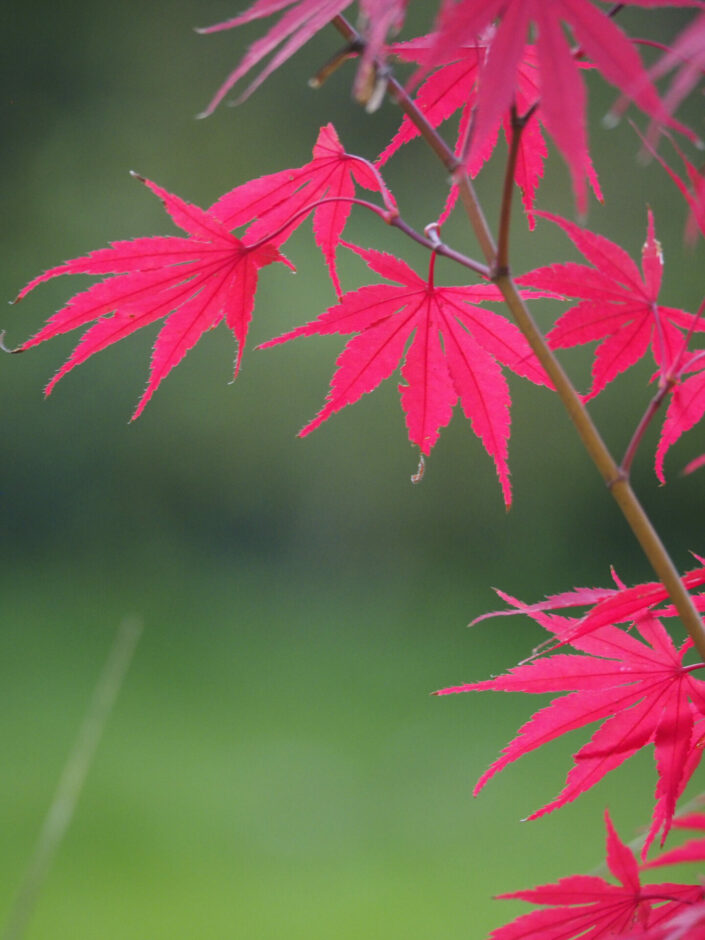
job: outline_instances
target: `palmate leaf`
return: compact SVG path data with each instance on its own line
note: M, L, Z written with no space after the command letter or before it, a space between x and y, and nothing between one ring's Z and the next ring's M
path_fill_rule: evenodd
M690 209L690 215L686 229L686 235L689 241L694 241L698 229L705 238L705 177L702 172L690 162L674 143L674 148L680 157L685 167L688 183L684 182L671 168L653 147L648 140L644 140L645 146L658 161L672 179L684 198Z
M41 283L61 274L113 274L72 298L65 307L51 317L43 329L17 349L23 352L46 340L96 321L86 332L72 354L45 389L48 395L61 377L94 354L157 320L166 319L154 345L149 382L132 418L137 418L163 379L205 332L224 319L239 344L234 374L238 374L254 303L259 269L278 260L292 266L273 242L247 243L232 235L214 215L186 202L146 179L142 181L162 200L174 223L188 233L189 237L145 238L117 243L53 268L33 280L17 295L19 301Z
M587 607L591 609L581 617L567 620L569 628L565 635L559 638L559 645L581 639L604 626L630 623L649 613L661 618L678 617L678 612L671 602L667 591L661 582L648 582L628 588L612 573L618 588L580 588L547 597L544 601L533 604L526 604L501 591L497 591L498 595L510 605L508 609L486 613L472 621L471 626L491 617L520 614L532 615ZM682 584L689 592L705 584L705 564L681 576ZM705 611L705 593L692 595L693 602L698 610ZM703 562L702 558L695 556L697 560Z
M162 200L174 223L188 233L188 237L147 237L117 243L53 268L31 281L17 296L19 301L42 282L63 274L111 275L70 300L38 333L19 348L22 352L45 340L96 321L46 388L49 394L59 379L92 355L156 320L166 320L154 347L150 381L133 417L137 417L162 380L204 333L224 319L238 342L235 375L239 370L253 308L259 268L279 260L294 268L278 249L312 213L314 233L338 293L340 288L335 265L336 250L349 215L356 184L382 193L387 208L395 205L378 172L366 160L346 154L331 123L320 129L311 162L252 180L223 195L206 211L185 202L148 181L144 181ZM248 226L240 239L229 230Z
M679 439L681 435L696 425L705 416L705 353L701 351L690 355L686 360L681 375L681 379L686 372L696 370L696 374L678 382L673 388L656 452L655 463L655 471L660 481L665 484L664 465L665 456L672 445ZM684 473L692 472L699 465L694 461L684 469Z
M437 127L457 111L461 112L455 153L459 157L474 114L479 92L479 80L493 33L490 29L486 37L458 48L450 61L437 64L437 69L422 82L415 96L415 103L433 127ZM530 229L535 225L533 210L536 195L548 153L540 124L542 118L539 94L536 47L526 45L517 66L515 101L518 113L525 116L535 106L538 110L528 121L521 134L514 178L520 190ZM467 171L475 178L492 154L497 143L500 123L508 141L512 138L511 116L508 110L498 120L492 134L487 134L484 148L473 148ZM405 62L423 63L433 40L431 36L393 45L389 51ZM409 117L405 116L397 133L377 160L381 167L403 145L419 135L419 131ZM586 168L588 179L598 199L603 200L596 174L588 157ZM445 220L457 197L458 186L453 184L441 221Z
M320 129L313 151L313 159L299 168L281 171L246 183L223 195L209 210L231 230L256 219L248 227L246 235L250 243L286 226L278 240L287 239L306 218L304 210L318 200L337 198L336 202L327 202L316 207L313 212L314 237L324 256L336 292L340 297L341 289L336 268L336 251L351 210L351 199L356 193L356 183L369 190L383 193L387 204L393 204L393 198L384 185L380 176L368 162L346 153L333 125L329 123Z
M670 48L652 69L651 74L653 78L658 78L676 68L678 72L673 79L667 93L664 97L664 104L672 113L681 102L703 77L705 70L705 13L702 13L677 36Z
M629 849L619 838L606 811L605 820L607 832L606 858L609 871L619 884L612 884L600 877L578 875L565 878L555 883L527 890L500 895L498 899L516 899L544 906L539 910L526 914L491 933L491 940L571 940L581 938L592 940L617 936L641 937L681 912L687 910L703 896L702 886L667 883L641 885L637 862Z
M568 732L600 720L601 724L588 743L574 754L574 764L558 797L527 817L535 819L577 798L644 746L654 743L658 779L656 803L643 854L660 830L665 840L675 811L676 802L703 755L699 743L703 733L696 723L705 712L705 682L694 677L704 665L685 666L682 659L693 643L689 640L677 649L659 620L643 607L633 626L642 639L611 625L602 625L586 635L580 632L581 621L544 612L507 598L519 611L527 613L556 639L560 646L572 646L580 655L561 652L525 663L496 678L443 689L437 695L476 691L513 691L536 694L563 691L568 693L534 714L475 785L476 795L506 765ZM608 604L611 598L600 600L596 606ZM568 606L565 595L557 606Z
M353 0L257 0L247 11L231 19L197 31L201 33L212 33L230 29L285 11L265 35L254 43L235 69L221 86L201 116L210 115L232 88L247 74L272 54L272 58L242 94L239 100L245 99L268 77L317 33L352 4ZM388 32L397 30L401 27L409 0L360 0L360 11L363 22L366 47L356 81L356 93L363 98L362 86L368 82L368 73L372 60L383 51L383 45Z
M584 213L587 203L585 180L590 173L585 119L586 95L579 68L562 26L567 24L588 60L611 83L618 87L655 120L667 124L673 122L659 98L632 43L607 13L588 0L469 0L449 1L443 4L435 35L416 80L433 68L456 57L464 45L472 44L497 20L498 26L481 76L474 123L470 159L483 150L510 106L518 88L518 70L530 26L535 27L543 123L569 166L579 210ZM635 0L636 4L655 7L674 5L672 0ZM694 0L686 0L680 5L695 6Z
M494 460L507 507L511 501L508 461L509 415L510 393L500 365L539 384L551 384L518 328L501 316L478 305L483 302L503 299L495 286L486 284L461 287L436 287L433 282L433 254L428 280L420 277L400 259L388 254L347 244L373 270L395 284L374 284L344 295L340 302L311 322L262 345L264 349L302 336L357 333L340 355L325 406L299 434L305 436L338 411L373 390L403 362L400 394L410 440L427 456L436 442L441 428L448 424L457 401L490 455Z
M678 847L663 853L645 864L644 868L652 868L687 862L700 862L705 861L705 836L690 840ZM701 832L705 832L705 813L689 813L688 814L676 817L673 821L673 829L694 829Z
M552 348L567 348L600 340L592 368L593 382L586 399L593 398L620 373L631 367L650 349L662 375L666 375L682 351L686 335L690 330L705 331L704 320L682 310L658 305L658 297L663 269L661 247L655 237L652 212L648 212L647 237L642 250L642 272L622 248L605 238L551 213L536 213L560 226L594 267L574 263L558 264L536 269L518 278L517 283L581 299L580 303L561 316L546 338Z

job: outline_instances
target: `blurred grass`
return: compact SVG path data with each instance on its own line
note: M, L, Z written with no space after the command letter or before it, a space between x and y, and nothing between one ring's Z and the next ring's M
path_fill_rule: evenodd
M294 433L321 407L340 342L319 338L260 353L256 344L321 312L334 298L309 235L302 232L289 245L299 272L263 271L243 373L232 387L233 339L222 327L207 336L167 380L136 425L126 425L146 380L152 335L133 338L80 367L44 403L40 389L69 353L71 336L0 362L4 458L0 461L1 739L5 766L0 778L0 921L9 904L117 623L129 612L144 617L145 634L29 938L320 937L424 938L460 934L480 938L521 908L490 903L490 895L594 867L603 854L602 808L608 803L625 839L648 819L653 777L648 754L630 763L583 800L542 821L518 827L517 821L557 793L580 735L510 768L473 802L471 785L530 713L533 704L511 696L430 698L432 689L497 673L524 656L537 639L527 624L503 620L464 630L468 620L494 605L491 584L529 600L579 584L605 584L611 562L628 582L650 577L648 569L552 397L513 381L513 510L505 514L491 461L458 415L441 436L420 487L407 482L416 467L393 380L302 442ZM234 15L225 0L98 5L75 1L12 8L4 34L0 192L4 209L0 293L8 299L38 271L115 239L173 231L158 202L127 174L133 168L202 206L244 179L306 161L319 127L332 118L349 149L374 157L396 127L398 113L388 105L371 117L348 105L349 69L313 95L305 80L339 43L324 33L236 112L224 107L206 122L193 120L260 28L203 38L190 29ZM634 133L626 122L608 134L598 125L613 96L591 78L594 156L607 201L591 207L589 225L639 255L649 199L666 256L664 303L694 309L703 294L699 258L682 251L683 208L660 168L636 164ZM675 470L704 449L701 431L691 432L669 459L668 491L657 489L650 462L654 429L634 470L637 487L682 568L691 565L687 549L702 550L702 475L678 480ZM436 215L446 181L422 148L412 143L388 170L394 192L419 228ZM591 406L610 444L621 451L648 399L649 369L643 367ZM2 317L10 345L22 342L85 281L59 279ZM544 222L530 239L517 216L515 268L576 257L565 236ZM552 153L539 206L573 215L565 167ZM424 254L356 215L348 237L425 262ZM624 11L662 38L678 26L680 13ZM477 182L492 218L501 165L495 161ZM340 254L344 284L355 287L366 278L359 260ZM586 387L589 355L567 353L565 362ZM450 242L472 252L461 219L448 226ZM547 301L538 312L547 326L559 311ZM457 279L451 266L438 264L439 278Z

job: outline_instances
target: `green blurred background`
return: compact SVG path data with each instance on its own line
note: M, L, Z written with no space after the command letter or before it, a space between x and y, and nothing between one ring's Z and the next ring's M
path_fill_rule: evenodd
M75 370L46 402L40 390L72 349L72 335L0 362L2 396L0 710L0 921L6 916L61 769L120 619L134 612L146 628L77 812L36 910L28 937L114 940L202 938L480 938L521 908L490 901L491 895L592 868L602 858L605 804L627 839L648 819L655 780L650 755L641 755L573 806L531 825L518 821L557 793L580 735L514 765L473 802L471 786L536 703L509 696L431 698L430 690L495 674L523 657L539 638L529 623L500 620L466 631L467 621L496 604L491 584L530 601L575 585L607 584L612 563L627 582L649 578L649 570L552 396L513 380L513 509L506 515L492 463L459 414L442 434L419 487L408 482L416 467L393 380L302 442L295 432L321 407L341 338L314 339L259 353L255 345L316 315L335 300L309 231L301 230L287 247L300 273L275 266L263 272L242 375L230 386L234 342L223 326L206 336L164 383L138 423L127 422L145 384L153 334L137 335ZM216 0L105 4L8 4L3 29L1 295L10 300L25 282L47 267L120 238L175 232L157 200L127 174L132 168L201 206L248 178L307 161L319 127L332 119L348 149L374 158L396 128L400 116L389 103L370 117L349 102L350 67L314 94L305 81L341 43L333 31L323 33L240 108L221 107L208 121L193 120L262 26L201 38L191 28L231 17L244 4ZM598 124L615 95L591 78L592 143L606 201L591 206L588 223L638 256L650 203L667 260L663 302L694 310L702 295L702 254L682 250L684 207L661 169L636 161L636 137L626 122L608 133ZM701 514L704 474L679 479L677 469L705 449L702 430L692 431L668 458L669 489L657 488L651 458L657 436L652 428L634 471L636 486L682 569L703 546ZM389 166L388 178L409 220L419 228L437 215L444 196L445 177L421 145L413 144ZM623 377L591 407L609 442L620 453L649 397L646 365ZM87 279L51 281L1 319L10 347L22 342ZM530 238L517 214L514 269L578 257L565 237L544 222ZM366 218L355 216L347 237L425 263L424 252ZM565 165L552 154L539 207L573 215ZM674 11L622 16L641 35L670 37L684 20ZM491 218L496 214L501 157L478 180ZM348 289L366 282L360 261L342 256L341 272ZM582 388L588 386L589 354L563 357ZM461 249L476 252L461 218L448 225L448 239ZM407 36L425 28L432 4L416 3ZM547 329L559 307L547 303L538 313ZM439 275L452 284L459 273L439 263ZM702 133L700 111L689 114Z

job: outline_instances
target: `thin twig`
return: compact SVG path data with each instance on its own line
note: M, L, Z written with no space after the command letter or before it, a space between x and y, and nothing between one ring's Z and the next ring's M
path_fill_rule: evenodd
M342 202L358 206L373 212L391 227L397 228L414 241L428 249L442 255L471 270L486 279L490 279L490 271L489 267L451 248L439 240L437 235L432 238L426 237L414 229L399 216L397 209L387 210L368 201L346 196L332 196L316 200L293 214L288 220L273 231L247 247L249 251L257 248L269 241L287 228L297 219L308 214L322 205Z
M651 400L638 424L628 445L620 465L621 475L625 478L629 478L632 465L642 439L646 431L665 398L671 391L677 380L669 377Z
M24 876L6 922L1 940L19 940L23 937L56 854L70 824L98 745L126 674L142 630L142 623L134 618L126 618L119 626L110 652L93 694L74 745L69 754Z
M514 180L522 134L527 124L537 109L536 103L523 115L519 115L513 103L511 110L511 123L512 135L506 167L499 221L497 255L495 265L495 274L509 273L509 237L511 221L511 210L513 194L515 185Z

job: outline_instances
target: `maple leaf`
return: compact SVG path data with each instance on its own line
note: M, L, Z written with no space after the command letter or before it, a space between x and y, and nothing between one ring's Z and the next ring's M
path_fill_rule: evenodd
M230 230L253 220L247 229L246 235L250 241L263 238L285 226L277 240L288 238L307 217L306 208L323 199L331 200L315 207L313 214L314 238L322 251L338 297L342 293L336 267L336 251L351 210L356 182L368 190L382 193L388 208L396 208L393 198L379 174L367 160L346 153L331 122L320 129L313 151L313 159L299 168L284 170L246 183L221 196L208 210Z
M605 626L577 637L578 620L532 611L530 616L564 645L570 645L582 655L563 653L525 663L494 679L443 689L438 695L472 691L516 691L534 694L561 691L569 692L534 714L479 780L474 791L476 796L491 778L510 763L570 731L598 721L603 722L589 741L573 755L574 765L559 796L527 818L536 819L573 800L647 744L654 743L658 782L651 827L644 847L644 855L660 829L663 843L671 824L677 800L703 754L697 745L703 732L696 730L696 719L705 712L705 683L693 677L705 664L685 666L682 659L693 643L688 638L678 650L658 618L644 612L633 624L641 639L614 626Z
M593 398L620 373L634 365L650 348L663 376L684 348L683 330L705 330L702 320L680 309L661 306L657 302L663 271L663 259L660 244L655 238L652 212L648 211L647 238L642 250L642 274L628 254L612 241L578 226L559 216L543 212L536 214L559 225L594 267L574 263L556 264L536 269L518 278L517 283L584 299L560 317L546 338L551 348L566 348L600 339L592 369L593 383L586 400Z
M690 187L677 175L653 147L649 140L642 138L646 147L659 162L671 178L683 196L690 209L690 214L686 228L686 238L691 242L695 240L698 227L705 238L705 176L685 156L677 146L673 144L674 148L683 162Z
M478 82L490 43L488 38L461 46L450 61L442 63L420 86L415 98L415 103L433 127L437 127L460 109L461 115L455 153L461 156L478 98ZM538 106L536 115L532 115L522 130L514 178L521 192L529 226L533 230L535 223L533 208L537 189L542 177L547 148L540 128L541 110ZM537 56L535 47L526 45L518 62L515 102L519 114L524 115L539 104L539 90L537 82ZM485 147L473 149L467 171L475 178L496 147L500 122L508 142L512 137L511 114L506 110L498 119L492 133L487 135ZM423 63L433 37L423 37L419 39L393 45L389 51L405 62ZM397 133L378 159L377 166L382 166L403 145L420 135L416 125L405 115ZM600 201L602 196L596 174L588 157L586 170L591 185ZM454 183L440 221L444 222L457 198L458 186Z
M651 74L653 78L659 78L675 68L679 69L663 99L665 107L672 113L692 89L701 79L705 71L705 13L702 13L680 33L666 53L652 69Z
M628 934L625 940L705 940L705 901L689 905L677 911L664 923L659 924L645 932L641 931Z
M701 861L705 860L705 835L701 838L690 840L678 847L662 853L657 857L644 864L643 868L653 868L686 862ZM680 829L694 829L705 833L705 813L690 813L673 819L673 827Z
M533 604L526 604L501 591L497 591L498 596L511 605L510 609L486 613L474 619L471 626L491 617L520 614L532 615L587 606L591 608L587 613L578 619L573 618L565 622L571 626L565 635L560 637L559 645L580 639L604 626L631 623L646 614L652 614L662 619L677 616L678 612L670 601L669 594L661 582L648 582L628 588L612 573L618 588L580 588L547 597L544 601ZM705 585L705 560L696 555L696 559L704 564L682 576L682 584L689 591ZM691 596L695 607L701 611L705 610L705 593Z
M593 939L628 934L634 926L639 937L645 930L658 925L702 897L701 886L668 883L641 885L637 862L628 847L619 839L608 813L604 812L607 833L606 846L606 859L609 870L619 884L615 885L597 876L577 875L561 879L556 883L500 895L498 899L516 899L546 906L541 909L522 915L512 922L492 932L490 940L527 940L535 937L544 940L567 940L580 937Z
M699 369L698 373L683 381L679 381L673 388L656 452L655 463L655 470L660 482L665 483L663 466L666 453L682 434L693 427L705 415L705 351L693 353L686 360L680 373L679 379L688 371ZM690 473L701 464L694 461L685 468L684 473Z
M50 381L45 391L48 395L61 377L97 352L159 319L166 318L154 346L148 385L132 417L137 418L163 379L205 332L224 319L238 342L235 376L239 370L253 308L259 269L278 260L292 266L272 242L247 243L232 235L214 215L180 199L149 180L142 180L161 200L175 224L188 233L189 237L149 237L119 242L53 268L31 281L17 296L18 302L41 283L61 274L114 274L75 296L47 322L44 328L18 348L22 352L48 339L96 321L83 336L67 362Z
M272 53L272 58L238 100L243 101L271 74L285 62L318 32L351 5L352 0L257 0L247 11L231 19L196 31L205 34L231 29L252 21L264 18L289 8L268 32L254 43L235 69L220 87L201 116L210 115L236 83ZM363 87L369 84L369 73L372 62L382 51L387 32L401 28L408 0L360 0L361 16L366 46L356 82L356 92L359 98L363 96ZM282 47L275 53L277 46Z
M695 458L686 465L681 472L682 475L688 475L705 466L705 454L703 454L696 458Z
M441 9L434 40L417 75L417 80L428 70L455 57L463 46L474 42L498 19L497 30L481 73L474 121L470 160L485 148L499 122L509 109L518 87L517 74L530 25L535 26L541 100L542 120L570 168L579 211L584 212L587 202L585 179L590 173L585 119L586 97L580 70L563 29L563 23L568 24L583 52L608 81L618 87L651 117L665 124L673 122L660 100L631 42L610 17L587 0L553 0L549 4L530 0L446 0ZM671 6L671 0L633 0L637 5Z
M538 651L549 652L609 625L631 623L646 614L652 614L661 618L680 616L671 601L668 592L660 581L652 581L627 588L612 571L617 588L578 588L558 594L554 594L537 604L526 604L503 591L497 591L498 595L511 606L507 610L491 611L474 619L470 626L492 617L509 616L515 614L526 614L531 617L537 614L588 606L590 610L580 618L573 618L565 621L566 629L564 633L557 632L558 642L546 649L547 644L541 644ZM705 565L684 574L681 579L684 588L689 591L705 584ZM705 593L691 595L695 609L705 612ZM701 562L705 561L696 554L695 559Z
M454 405L460 398L461 408L496 465L506 505L511 505L508 459L510 393L499 363L539 384L551 384L518 328L501 316L478 306L483 301L501 301L501 295L494 285L484 284L460 287L437 287L432 279L436 254L432 255L428 279L423 279L401 260L389 254L344 243L373 270L395 284L374 284L344 295L340 302L311 322L261 345L264 349L302 336L357 333L340 355L325 406L300 432L301 437L311 432L333 414L376 388L404 360L401 372L404 381L399 388L410 440L427 456L438 439L440 429L449 423ZM405 347L414 334L406 355Z

